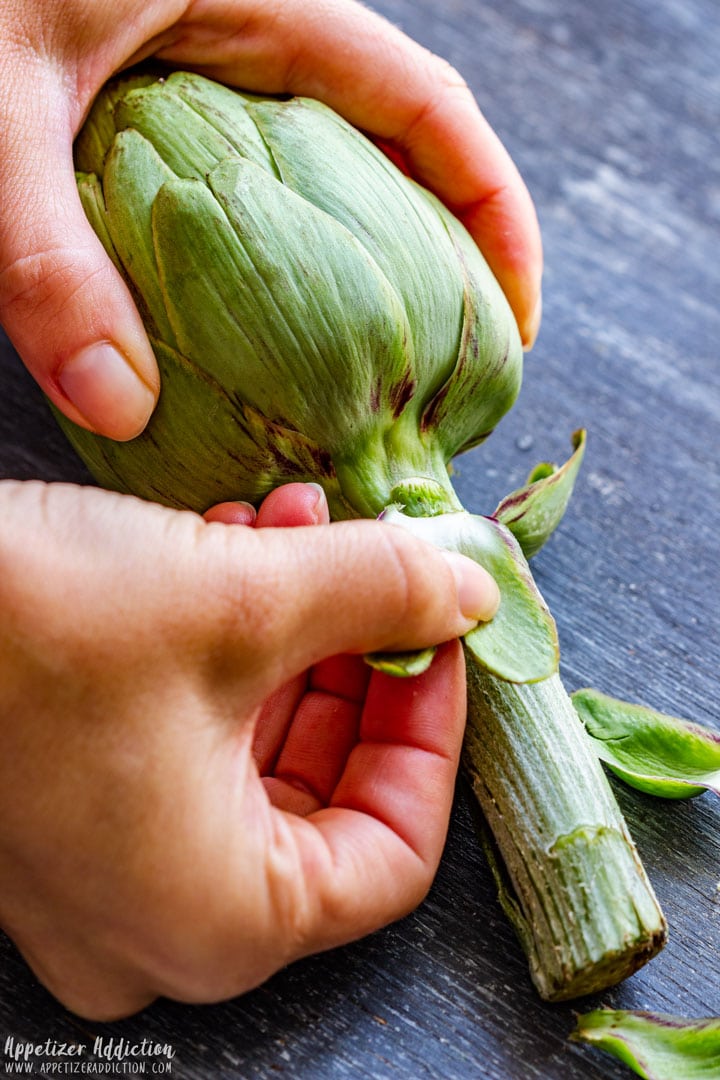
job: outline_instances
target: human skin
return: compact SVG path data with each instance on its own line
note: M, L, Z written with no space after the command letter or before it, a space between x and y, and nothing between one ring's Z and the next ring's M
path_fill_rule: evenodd
M460 557L448 558L393 527L360 521L328 526L326 504L315 487L293 485L270 496L257 515L239 505L214 509L211 522L93 488L0 483L0 736L0 921L44 983L71 1009L99 1020L129 1014L161 994L187 1001L215 1001L252 987L292 959L357 937L412 909L429 886L443 846L465 710L462 655L456 642L444 646L427 674L406 682L368 673L359 657L366 650L421 647L455 638L494 610L498 592L484 571ZM456 72L352 0L195 0L5 0L0 7L0 321L43 390L74 421L117 439L131 438L145 426L160 390L155 360L129 293L83 216L72 168L71 144L97 90L113 72L149 55L258 91L318 96L376 138L461 216L488 258L513 306L526 346L534 339L539 315L541 252L533 206L516 170Z
M85 219L75 187L71 144L99 88L114 72L150 55L256 92L303 94L321 99L388 148L411 175L435 192L462 219L490 263L514 310L525 346L533 344L540 317L541 243L534 207L519 173L455 69L414 42L380 16L352 0L4 0L0 8L0 320L28 368L55 404L75 422L116 439L130 439L146 425L159 393L158 368L130 294Z
M328 523L327 503L316 485L291 484L269 495L257 514L244 504L218 507L204 518L89 487L0 482L0 741L0 922L42 982L71 1010L100 1021L131 1014L161 995L189 1002L217 1001L246 991L298 957L339 945L397 919L417 905L433 880L445 839L464 722L464 666L457 637L497 607L497 588L487 573L461 556L449 557L392 526L374 522ZM369 671L361 658L364 651L421 647L446 641L426 675L404 680Z

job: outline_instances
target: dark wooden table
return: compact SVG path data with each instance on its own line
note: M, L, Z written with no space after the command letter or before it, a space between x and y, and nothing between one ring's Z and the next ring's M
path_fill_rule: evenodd
M461 70L516 159L537 201L546 246L545 319L538 345L528 359L521 401L490 442L458 462L460 493L467 506L485 513L541 459L564 459L574 428L590 431L586 462L569 515L552 543L535 560L536 577L560 624L565 681L571 689L586 684L718 727L720 676L718 537L720 533L720 141L720 8L715 0L444 0L380 0L374 6ZM597 1052L567 1043L576 1006L541 1004L529 983L523 956L503 915L460 787L444 861L430 895L416 914L358 944L297 964L246 997L213 1007L196 1008L161 1002L127 1022L100 1026L71 1017L37 984L7 939L0 938L0 1035L40 1041L104 1035L173 1043L173 1076L184 1078L439 1078L443 1080L621 1080L629 1072ZM665 953L623 985L580 1004L663 1010L688 1015L720 1015L720 802L708 794L687 803L666 803L617 787L618 795L672 928ZM10 347L3 340L0 409L0 469L5 477L87 480Z

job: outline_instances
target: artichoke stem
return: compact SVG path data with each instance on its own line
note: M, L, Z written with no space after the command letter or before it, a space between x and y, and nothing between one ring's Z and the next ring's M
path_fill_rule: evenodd
M534 684L519 685L499 680L481 668L467 649L468 715L462 765L493 838L486 845L504 909L513 924L529 960L531 976L541 997L553 1002L604 990L632 974L661 949L667 937L667 926L612 792L558 674Z
M354 445L346 456L333 455L333 462L340 490L347 504L353 508L352 516L375 518L399 496L400 489L412 484L412 492L420 491L424 482L432 499L437 499L436 492L441 491L445 501L445 509L463 510L451 483L447 465L441 448L431 439L420 441L417 436L403 440L394 429L383 437L378 435L359 449ZM402 435L403 417L394 422Z
M486 845L504 909L512 922L529 960L531 977L544 1000L563 1000L602 990L630 975L658 952L666 940L666 924L606 776L557 671L555 627L518 548L510 561L491 557L494 536L487 520L462 512L449 484L411 476L393 486L392 504L383 517L438 545L474 558L496 576L501 593L501 606L493 621L470 633L464 643L469 703L462 764L493 840ZM534 589L516 591L523 582Z

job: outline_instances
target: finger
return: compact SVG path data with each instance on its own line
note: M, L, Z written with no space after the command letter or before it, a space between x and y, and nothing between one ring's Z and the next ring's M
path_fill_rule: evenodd
M305 932L298 952L311 953L359 937L407 913L420 902L430 885L438 865L446 837L464 723L464 666L457 642L442 648L427 673L407 681L374 676L377 693L372 690L363 715L360 743L352 751L329 808L313 814L305 820L289 819L298 848L305 877L298 887L305 892ZM380 722L388 726L378 741Z
M266 497L259 509L256 523L258 527L297 526L304 525L325 524L329 523L329 512L326 497L320 485L313 483L290 483L277 488Z
M202 515L207 522L215 521L227 524L255 525L259 527L325 524L329 523L329 512L325 495L320 485L313 483L290 483L274 490L265 498L258 511L249 503L242 501L223 502L212 507Z
M287 92L315 97L327 103L359 128L399 149L413 176L436 193L462 219L480 247L508 297L527 348L533 343L539 323L542 252L539 228L532 199L509 154L480 111L462 77L448 64L416 43L377 14L350 0L308 6L305 0L291 0L282 4L267 4L264 17L248 17L249 4L234 9L235 19L248 18L240 33L222 35L222 17L213 29L160 52L169 59L181 59L219 78L259 92ZM191 10L187 23L205 17L203 6Z
M115 439L128 439L139 433L148 421L160 390L156 362L129 291L86 220L76 189L71 152L73 127L62 106L67 93L39 63L27 69L27 84L10 86L0 97L0 319L19 354L44 391L62 412L80 425Z
M360 702L364 701L372 670L361 657L342 654L320 662L313 667L309 674L309 688L343 697L351 701Z
M214 505L202 515L207 522L220 522L226 524L251 526L255 524L257 515L254 507L250 503L242 501L229 501Z
M276 778L301 787L316 797L320 805L327 805L345 768L348 756L357 741L361 704L339 696L310 690L304 695L297 708L273 772Z
M253 755L260 775L264 777L270 775L274 768L297 708L308 688L308 675L304 672L285 683L268 697L261 707L253 739Z
M492 617L499 601L498 587L488 573L466 557L438 550L394 526L379 522L359 521L322 526L249 530L224 529L207 533L209 540L226 542L222 556L209 550L205 566L212 580L200 577L195 581L204 597L217 597L213 613L236 656L236 669L262 689L263 697L289 679L317 663L339 653L363 653L380 649L401 650L423 647L463 635L480 620Z

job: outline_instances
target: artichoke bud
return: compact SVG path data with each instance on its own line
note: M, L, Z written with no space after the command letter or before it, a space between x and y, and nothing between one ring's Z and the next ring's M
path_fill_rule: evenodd
M378 513L388 501L392 487L409 476L427 476L447 485L447 463L455 453L484 439L513 402L519 389L522 361L519 337L509 306L473 241L453 216L422 188L408 180L373 144L324 105L305 99L273 99L241 94L196 75L177 72L162 80L147 75L119 79L100 94L75 145L79 189L89 220L131 288L157 356L163 379L160 404L144 434L120 447L60 419L71 440L103 484L160 501L201 510L221 498L256 498L288 479L321 479L336 516Z

